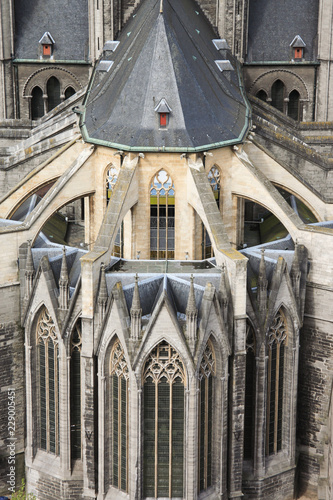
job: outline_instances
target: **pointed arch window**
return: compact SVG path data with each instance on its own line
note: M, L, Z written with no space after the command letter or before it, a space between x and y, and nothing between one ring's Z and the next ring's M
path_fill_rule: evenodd
M184 367L180 357L176 350L164 341L152 350L146 361L143 372L144 396L143 406L144 432L143 475L143 485L144 497L163 498L183 497L184 419L184 396L185 374Z
M112 349L110 359L111 395L111 484L120 490L127 491L128 486L128 386L129 372L123 349L119 341L120 340L116 340Z
M47 83L48 108L48 112L54 108L61 103L60 90L60 83L58 79L56 77L52 76L53 77L50 77Z
M198 463L199 467L198 488L199 492L208 489L212 484L212 446L213 414L213 378L216 372L216 363L214 350L210 339L206 345L200 366L199 373L199 392L200 396L199 407L199 458Z
M285 317L281 308L276 315L270 328L267 335L268 364L267 397L266 432L266 454L269 455L276 453L282 449L282 428L283 406L283 394L285 359L285 350L288 340L288 331Z
M75 94L75 90L74 88L69 86L69 87L66 88L64 96L65 96L65 100L70 98L71 97Z
M247 320L246 350L246 361L245 384L245 405L244 428L244 459L250 459L253 457L254 429L255 395L255 367L256 345L255 333L252 325Z
M210 170L208 174L208 179L210 183L218 208L220 208L220 172L218 168L214 165ZM205 259L213 257L214 253L209 235L203 223L202 226L202 259Z
M37 321L37 331L36 339L38 355L38 384L39 438L39 444L41 449L55 454L59 454L59 371L58 348L58 340L55 331L55 325L47 309L43 307Z
M76 323L72 334L71 341L70 384L70 422L71 434L70 432L71 440L71 456L72 460L81 459L81 351L82 345L81 322L80 318Z
M265 102L267 101L267 97L268 97L266 92L262 89L258 91L256 95L257 98Z
M174 259L175 243L175 190L173 181L167 172L162 169L155 176L151 184L150 191L150 259Z
M118 175L118 171L115 167L111 166L108 170L106 176L106 199L108 204L117 181ZM116 237L114 244L112 253L114 256L122 258L123 256L124 234L124 225L123 220L118 231Z

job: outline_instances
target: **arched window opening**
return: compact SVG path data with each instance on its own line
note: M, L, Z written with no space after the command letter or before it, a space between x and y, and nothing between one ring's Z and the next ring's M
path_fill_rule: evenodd
M288 116L297 121L300 119L300 112L299 114L300 108L300 95L298 91L297 90L293 90L289 95L288 110Z
M255 358L256 352L255 333L251 324L247 321L246 351L246 363L245 386L245 405L244 428L244 458L249 459L253 458L254 427L255 397Z
M246 245L248 247L257 245L284 238L288 235L288 231L276 216L262 205L255 203L249 200L245 200L244 205L244 216L243 237L243 241L240 242L240 246Z
M40 118L44 115L44 104L43 93L40 87L39 88L38 86L33 88L31 95L32 95L31 104L31 118L32 120L36 120Z
M128 478L128 386L129 372L123 349L119 341L120 340L116 340L112 349L110 359L111 395L111 484L117 488L127 492Z
M168 173L164 170L160 170L156 175L151 183L150 194L150 259L174 259L175 241L175 191L174 184Z
M301 219L305 224L310 224L318 222L318 219L307 205L293 194L283 188L275 185L276 188L283 197L293 209L295 212Z
M59 455L59 372L58 349L58 340L55 331L55 325L50 315L44 306L37 321L37 332L38 368L38 391L39 433L39 443L41 449Z
M71 445L71 456L72 460L81 459L81 351L82 345L81 324L81 320L78 320L74 328L71 339L71 354L70 377L70 411Z
M271 91L271 96L272 100L271 105L277 109L282 112L284 112L284 106L285 88L284 83L280 80L276 80L272 86Z
M282 432L283 400L284 371L285 357L285 350L288 340L288 334L285 316L280 308L275 317L267 335L268 362L267 381L267 397L266 432L266 455L274 454L282 449Z
M48 111L52 110L54 108L61 103L60 92L60 83L58 79L53 76L48 80L47 84L48 106Z
M70 87L67 87L66 91L65 89L65 100L68 99L75 94L75 92L74 88Z
M144 424L143 483L144 497L165 498L183 497L184 421L184 394L185 376L184 367L179 355L167 342L163 341L152 350L145 364L143 372L144 394L143 412Z
M118 171L115 167L111 166L107 172L106 179L106 199L108 204L112 195L118 176ZM124 234L124 223L122 222L120 227L117 233L114 244L112 253L114 256L122 258L123 256Z
M199 469L199 492L208 489L212 484L212 441L213 437L212 433L213 427L213 378L215 375L216 363L213 346L209 339L206 345L200 366L199 375L199 391L200 396L199 407L199 457L198 461Z
M266 92L262 89L258 91L256 95L257 98L265 102L267 101L267 97L268 97Z
M220 208L220 173L218 168L214 165L210 170L208 174L208 179L210 183L218 208ZM206 229L202 223L202 259L210 258L214 256L213 249L209 235Z

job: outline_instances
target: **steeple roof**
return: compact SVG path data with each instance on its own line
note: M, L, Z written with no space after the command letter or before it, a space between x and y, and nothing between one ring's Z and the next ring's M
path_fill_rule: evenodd
M248 129L249 121L249 107L243 94L237 62L226 49L218 50L213 42L217 36L194 0L144 0L137 12L123 29L118 45L114 52L104 51L102 60L114 61L108 72L101 72L96 67L87 93L81 125L83 136L86 141L126 150L141 151L202 151L242 141ZM166 127L161 127L157 107L163 98L171 109ZM215 61L230 61L230 65L218 65Z

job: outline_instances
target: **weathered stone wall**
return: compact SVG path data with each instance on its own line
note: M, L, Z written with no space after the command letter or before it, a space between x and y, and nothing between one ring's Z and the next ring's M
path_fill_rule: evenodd
M24 472L23 459L25 432L25 390L24 359L24 334L19 325L19 286L15 285L0 287L0 357L1 361L0 382L0 494L9 495L7 480L8 480L7 474L10 472L8 460L10 452L15 450L15 469L16 485L20 485ZM15 401L15 428L9 427L8 416L8 403ZM15 393L15 398L9 400L8 395L9 389L14 389ZM14 431L14 436L9 433ZM7 447L12 444L11 448Z

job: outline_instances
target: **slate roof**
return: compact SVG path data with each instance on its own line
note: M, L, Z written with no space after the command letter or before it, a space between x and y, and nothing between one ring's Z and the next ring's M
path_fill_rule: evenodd
M304 61L316 61L316 55L317 33L319 0L285 0L281 1L271 0L250 0L247 62L290 61L291 57L290 43L298 34L306 44L304 52Z
M88 20L88 0L35 0L31 1L23 0L15 0L14 4L15 12L15 58L20 59L39 59L39 42L45 32L50 32L55 41L53 49L53 55L55 60L84 60L88 61L88 35L89 31Z
M104 59L115 61L108 73L95 70L86 96L84 112L81 118L81 130L85 141L126 150L141 151L200 151L243 141L248 129L250 109L240 87L240 76L236 61L228 50L217 50L212 40L217 36L197 4L190 0L163 0L163 13L160 13L160 0L145 0L122 31L119 45L113 53L105 53ZM156 108L163 98L171 109L167 128L160 128L159 117ZM215 60L230 60L233 71L220 71Z

